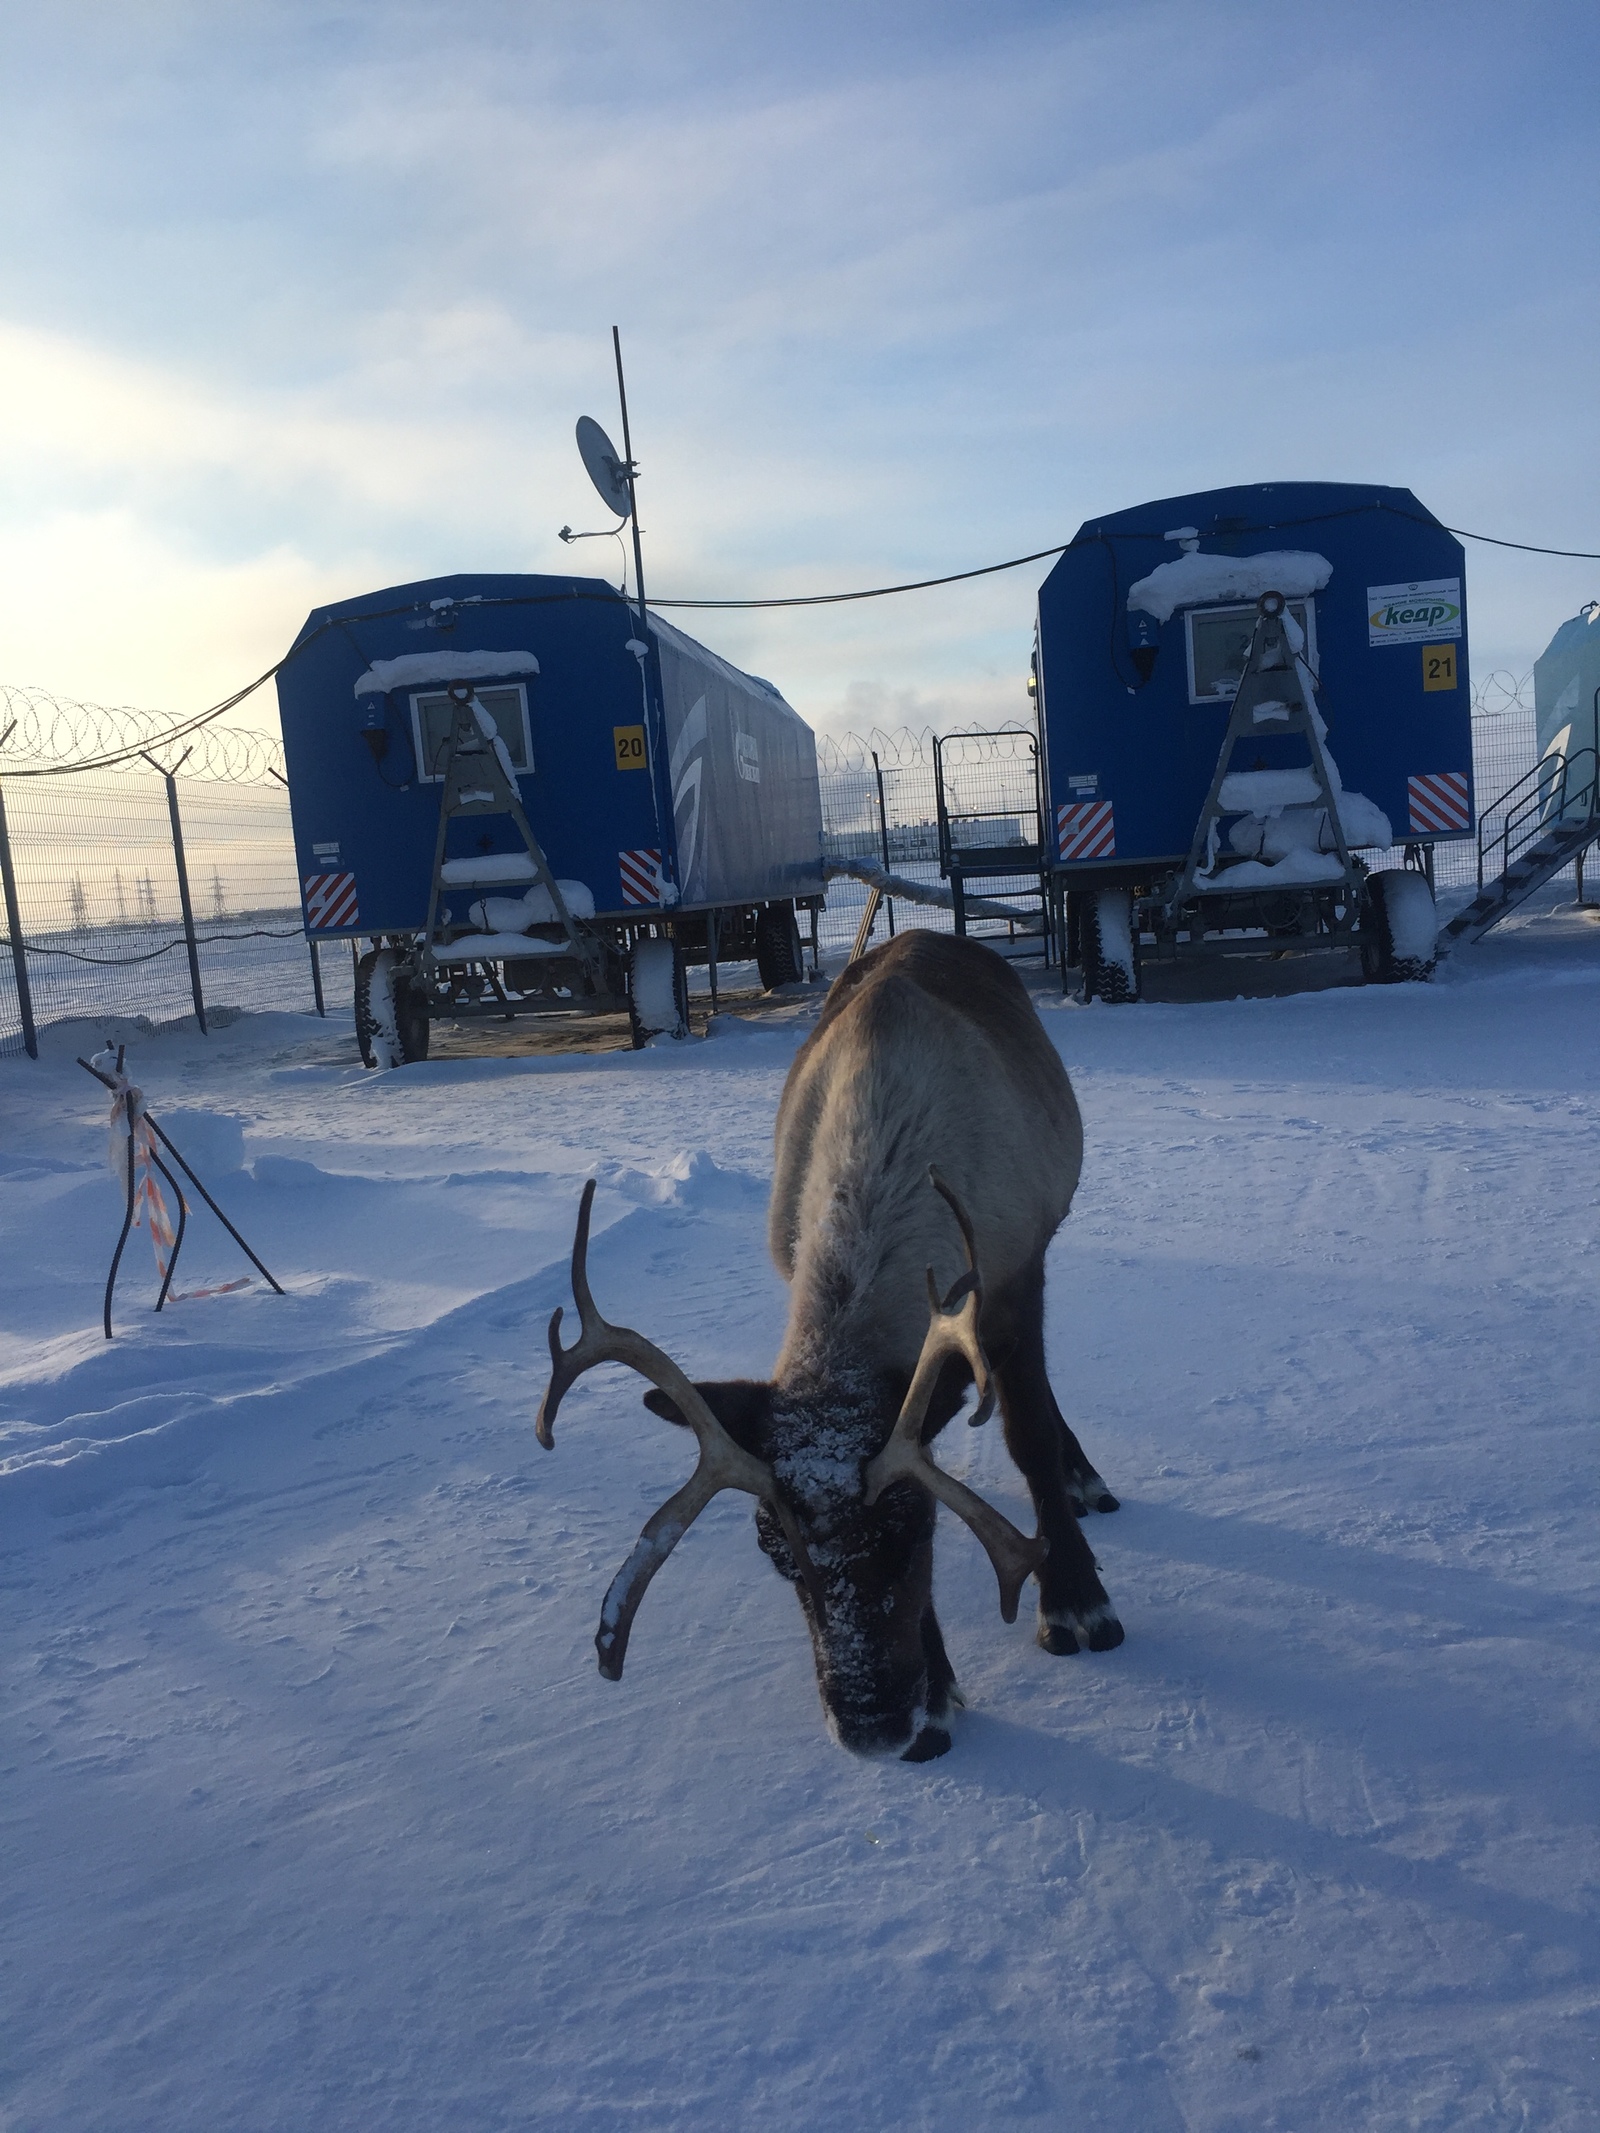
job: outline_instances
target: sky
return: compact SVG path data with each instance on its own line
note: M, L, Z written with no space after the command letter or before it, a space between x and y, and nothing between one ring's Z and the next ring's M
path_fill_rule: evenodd
M271 666L316 603L463 569L619 573L612 542L563 547L557 529L608 524L572 442L580 413L618 430L610 328L622 331L650 591L716 598L839 590L959 570L1066 541L1086 518L1188 490L1254 480L1337 479L1408 485L1446 523L1521 541L1600 551L1597 407L1600 10L1577 4L1319 4L950 4L414 4L53 4L0 12L7 119L0 143L0 680L189 715ZM829 731L1020 717L1040 564L973 583L840 609L677 617ZM1475 672L1525 672L1559 622L1600 589L1600 565L1467 545ZM233 713L236 724L275 725L270 686Z

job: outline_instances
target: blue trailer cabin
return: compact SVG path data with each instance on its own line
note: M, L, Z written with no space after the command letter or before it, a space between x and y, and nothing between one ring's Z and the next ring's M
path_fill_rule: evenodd
M1333 483L1252 484L1168 498L1085 523L1039 590L1035 674L1056 892L1077 916L1099 907L1116 933L1118 905L1101 891L1124 893L1135 953L1142 937L1160 952L1243 951L1259 936L1271 949L1358 946L1377 960L1386 888L1368 890L1359 848L1407 847L1410 869L1429 881L1431 846L1474 831L1464 553L1459 543L1408 490ZM1304 684L1304 715L1321 738L1302 732L1301 695L1290 689L1295 716L1274 720L1263 686L1255 722L1234 717L1242 676L1263 623L1261 600L1282 594L1291 670ZM1308 786L1297 803L1268 807L1265 796L1295 789L1259 774L1290 771L1327 778L1331 795ZM1253 795L1235 774L1257 775ZM1223 801L1252 799L1256 812Z
M684 964L756 955L768 983L799 976L797 912L822 898L820 798L813 733L771 684L743 673L655 616L641 635L637 610L601 579L464 574L393 587L319 609L308 618L277 679L302 899L311 939L366 939L366 1002L357 979L362 1048L411 1056L425 1046L427 1018L628 1006L639 1042L683 999ZM456 749L476 750L482 774L462 782Z

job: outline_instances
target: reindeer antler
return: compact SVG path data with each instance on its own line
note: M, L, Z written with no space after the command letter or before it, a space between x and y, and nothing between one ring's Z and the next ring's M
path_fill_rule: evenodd
M587 1276L586 1263L595 1181L591 1179L583 1190L572 1255L571 1280L581 1326L578 1341L565 1348L558 1337L564 1309L556 1308L547 1329L553 1370L536 1419L536 1435L543 1448L553 1449L553 1423L561 1400L579 1376L597 1364L614 1360L640 1373L671 1399L699 1441L699 1460L691 1479L655 1512L607 1592L595 1641L602 1675L620 1680L633 1619L651 1580L697 1516L721 1489L736 1488L765 1501L775 1514L820 1615L824 1607L822 1586L792 1515L781 1496L771 1467L745 1450L729 1434L692 1383L662 1350L633 1330L609 1325L595 1307Z
M968 1266L942 1300L931 1267L927 1271L931 1321L914 1374L889 1440L867 1467L865 1501L870 1507L894 1480L914 1480L969 1525L988 1553L999 1583L1002 1618L1009 1623L1016 1620L1022 1584L1044 1559L1049 1543L1041 1536L1029 1540L993 1506L935 1464L920 1439L926 1413L943 1364L951 1354L963 1354L972 1369L980 1402L972 1422L986 1421L995 1401L992 1377L978 1336L982 1294L973 1228L962 1203L932 1165L929 1180L951 1208L962 1231Z

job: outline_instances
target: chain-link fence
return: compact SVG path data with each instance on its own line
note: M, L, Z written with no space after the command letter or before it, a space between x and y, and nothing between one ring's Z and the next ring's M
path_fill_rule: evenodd
M0 796L6 900L6 953L0 959L0 1053L29 1048L36 1027L74 1018L220 1022L245 1009L316 1010L322 973L303 930L281 749L272 737L227 729L200 746L169 750L179 774L167 776L155 716L58 703L39 691L0 690ZM50 758L87 749L99 758L148 739L151 750L102 769L55 768ZM342 952L328 958L331 989L348 1000L348 960Z
M22 1050L27 1039L17 965L25 971L34 1024L117 1015L162 1022L245 1009L315 1010L319 986L329 1014L349 1015L350 961L341 944L312 957L303 927L280 745L271 736L211 728L168 785L157 715L59 703L39 691L0 690L0 792L10 856L5 952L0 955L0 1054ZM901 730L818 740L826 856L865 861L935 889L940 881L940 782L934 734ZM1027 847L1038 838L1035 735L1021 722L992 732L951 734L940 739L947 834L957 849ZM1474 764L1480 812L1534 765L1537 753L1530 678L1492 675L1473 693ZM829 952L850 945L870 894L862 883L836 877L818 930ZM1436 847L1436 883L1443 898L1476 885L1476 845L1471 839ZM878 926L953 928L951 910L890 897ZM984 896L1027 899L1029 876L995 873L980 884ZM70 770L59 759L86 752L101 756L137 746L116 768ZM974 919L974 933L1006 933L1005 920ZM180 842L190 891L186 922L179 875Z

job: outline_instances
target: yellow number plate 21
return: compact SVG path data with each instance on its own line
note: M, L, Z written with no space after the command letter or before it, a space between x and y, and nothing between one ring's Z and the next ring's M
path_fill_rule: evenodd
M616 766L619 771L646 769L647 765L644 727L639 725L613 727Z
M1423 646L1422 651L1424 692L1455 690L1457 686L1456 651L1452 644L1433 646Z

